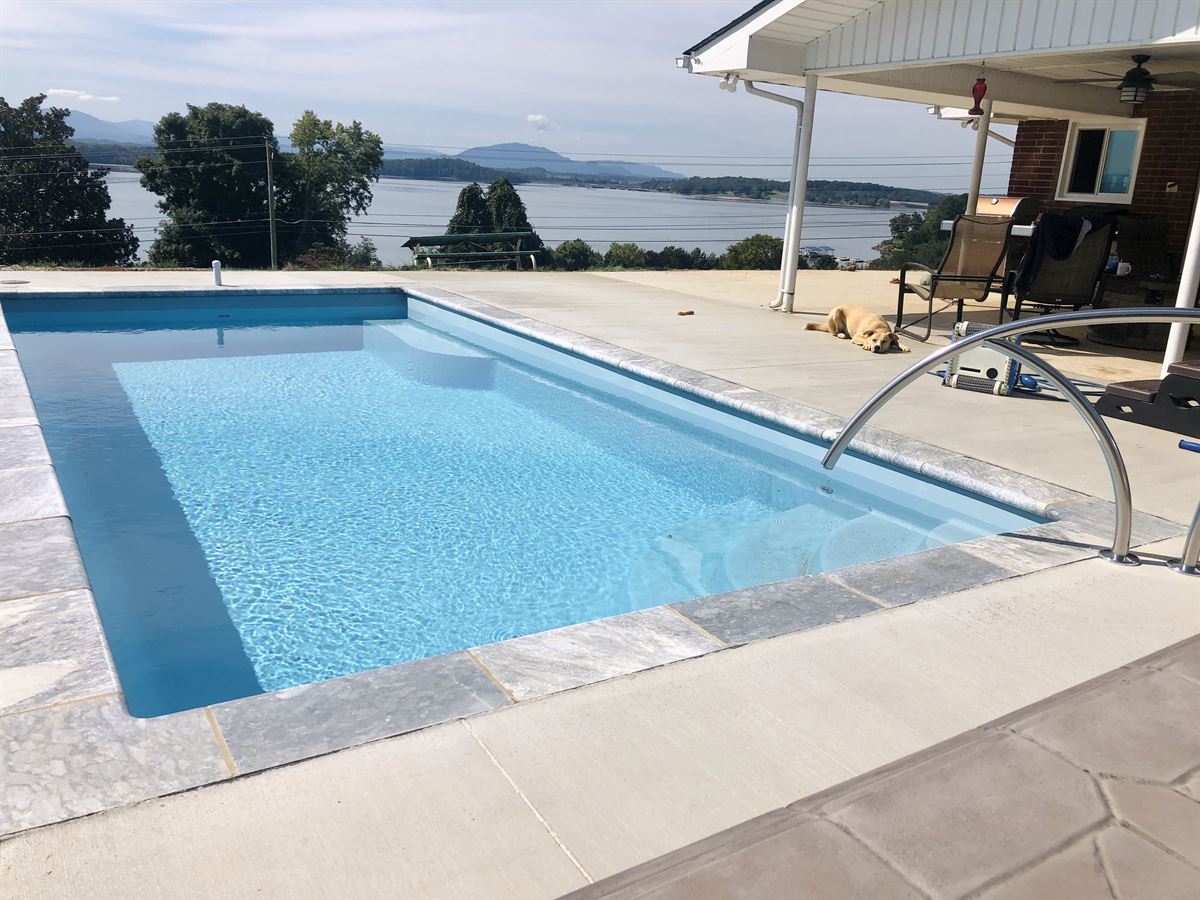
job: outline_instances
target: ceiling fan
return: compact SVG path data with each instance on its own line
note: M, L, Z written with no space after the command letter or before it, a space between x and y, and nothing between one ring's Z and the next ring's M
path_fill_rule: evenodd
M1136 104L1144 102L1157 87L1164 87L1170 89L1197 89L1197 83L1172 82L1153 77L1143 65L1151 59L1149 54L1135 54L1131 58L1136 65L1121 75L1093 70L1100 77L1079 79L1056 80L1056 84L1087 83L1092 84L1105 81L1117 82L1120 92L1121 102Z

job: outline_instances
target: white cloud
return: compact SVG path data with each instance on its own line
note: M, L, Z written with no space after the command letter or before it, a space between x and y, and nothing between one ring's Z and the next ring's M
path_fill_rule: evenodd
M120 98L116 96L99 96L83 91L71 89L63 89L54 88L46 90L46 93L51 96L63 96L81 102L95 101L102 102L119 102Z
M542 131L555 131L560 130L560 126L545 115L535 113L526 115L526 120L535 130Z

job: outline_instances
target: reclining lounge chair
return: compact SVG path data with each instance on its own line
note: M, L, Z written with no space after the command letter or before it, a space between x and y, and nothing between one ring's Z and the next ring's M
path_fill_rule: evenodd
M1017 270L1009 274L1006 291L1002 293L1000 322L1004 323L1010 293L1014 300L1012 319L1019 319L1025 303L1034 307L1042 314L1057 311L1076 310L1091 305L1108 257L1114 229L1113 222L1099 220L1082 238L1066 258L1058 259L1048 252L1041 252L1036 260L1031 256L1036 252L1039 236L1036 231L1025 256ZM1025 335L1027 342L1068 346L1079 344L1077 339L1052 331Z
M898 304L895 325L896 332L926 320L927 326L922 341L928 340L933 330L934 300L957 300L956 322L963 320L965 299L981 302L997 287L1003 287L1006 282L996 283L996 274L1005 255L1013 222L1012 217L970 216L963 215L955 219L947 252L936 270L918 263L909 262L902 265L899 276ZM926 315L904 325L903 319L905 294L914 294L929 305ZM929 274L929 284L908 283L907 276L910 270L920 270Z

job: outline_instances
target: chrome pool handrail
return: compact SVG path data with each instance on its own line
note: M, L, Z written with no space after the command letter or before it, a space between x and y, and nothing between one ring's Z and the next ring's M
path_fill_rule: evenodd
M832 469L855 436L874 414L905 387L918 379L935 366L975 346L987 344L1036 368L1058 387L1085 420L1103 451L1113 486L1116 509L1113 547L1099 554L1104 558L1123 564L1136 564L1136 559L1129 552L1132 517L1132 504L1127 472L1119 450L1107 426L1075 386L1055 368L1024 348L1018 348L1000 339L1030 332L1041 331L1056 327L1086 324L1157 323L1200 321L1200 309L1173 307L1161 310L1143 308L1081 311L1053 314L1002 324L960 339L928 355L889 381L850 418L822 460L823 468Z
M1138 565L1138 557L1130 552L1132 517L1131 487L1125 463L1115 440L1105 421L1074 383L1057 369L1027 349L1012 344L1002 339L986 341L986 345L1039 371L1064 394L1067 400L1085 420L1104 456L1111 477L1116 509L1116 517L1112 547L1099 553L1103 558L1127 565Z

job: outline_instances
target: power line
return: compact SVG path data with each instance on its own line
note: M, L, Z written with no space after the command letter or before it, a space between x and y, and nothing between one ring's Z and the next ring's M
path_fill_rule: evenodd
M157 150L158 153L225 152L244 149L255 149L261 152L264 148L262 143L227 146L172 148L154 148L147 145L147 149ZM88 159L88 154L78 151L53 154L10 154L0 155L0 160L76 159L77 158ZM94 165L120 165L120 163L105 163L101 162Z
M264 160L251 160L224 162L201 162L189 164L156 167L156 169L165 169L169 170L182 169L189 169L197 166L207 166L211 167L226 166L266 165L268 161ZM82 173L76 170L66 170L57 172L32 172L0 175L0 179L7 179L31 177L58 177L68 175L77 175ZM113 163L114 164L94 164L101 169L107 165L125 165Z
M171 139L164 141L156 140L149 144L133 142L110 142L120 146L156 147L160 144L169 144L192 143L201 144L222 141L262 141L268 136L262 135L240 135L234 136L211 138L197 138ZM3 149L36 149L44 147L45 143L34 145L18 145L8 146ZM97 143L88 139L71 137L64 140L67 141L77 140L92 143ZM261 146L261 144L255 144L252 146Z

